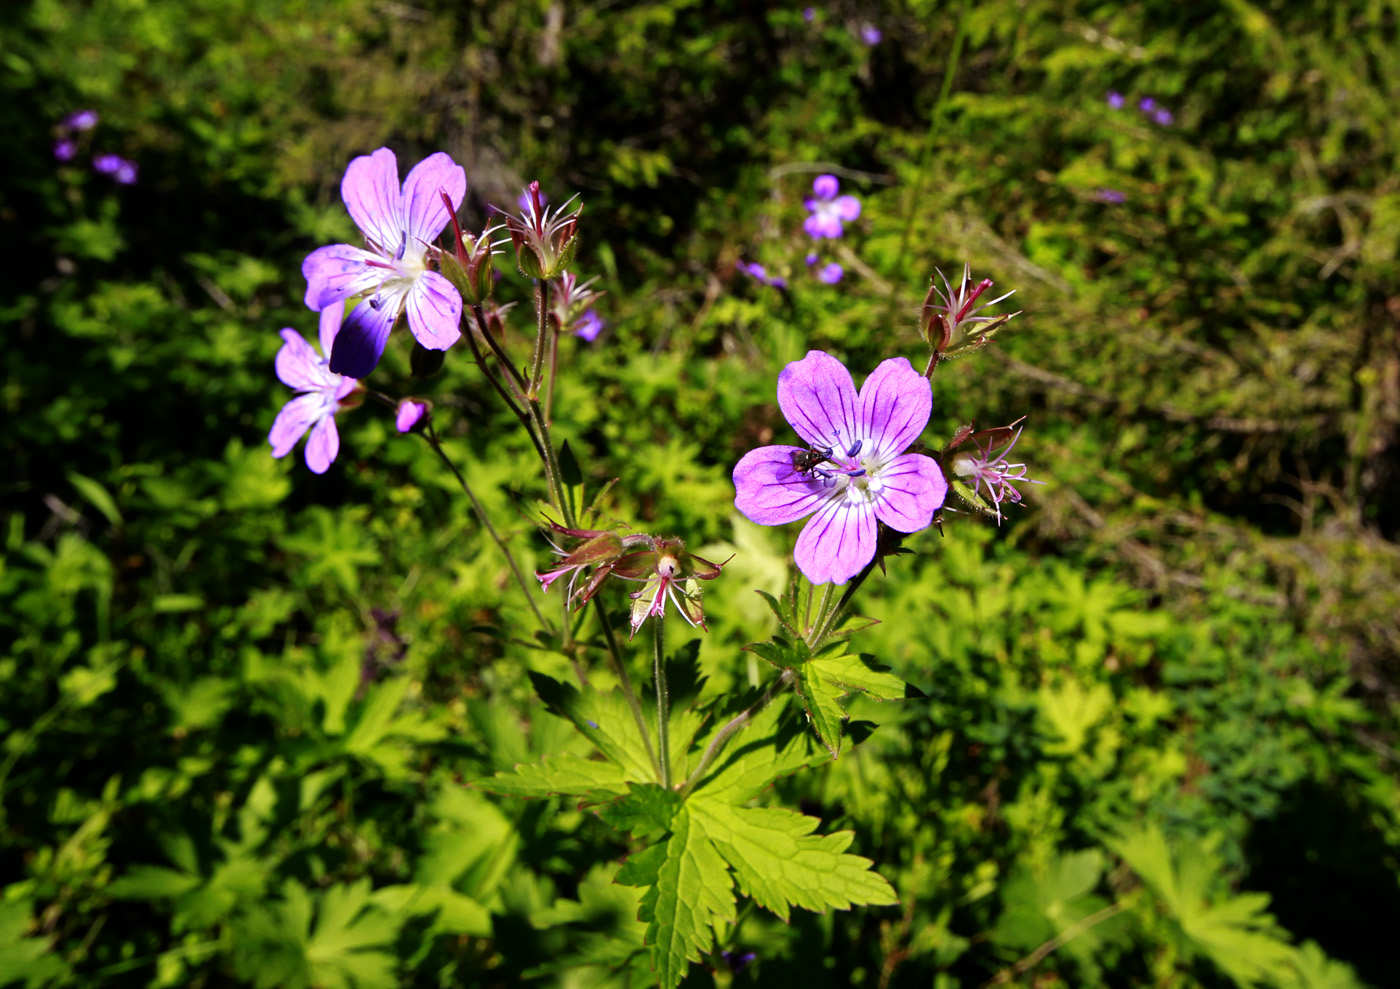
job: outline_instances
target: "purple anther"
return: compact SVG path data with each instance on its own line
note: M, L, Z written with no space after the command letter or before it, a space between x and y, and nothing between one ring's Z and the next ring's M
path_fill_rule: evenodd
M847 449L847 456L852 457L857 456L861 449L863 444L863 440L858 439Z

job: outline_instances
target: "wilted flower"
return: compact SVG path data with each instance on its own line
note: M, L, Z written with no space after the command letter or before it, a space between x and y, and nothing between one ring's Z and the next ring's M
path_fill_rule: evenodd
M711 580L720 575L721 566L686 552L682 540L655 538L648 549L626 554L612 566L612 572L622 578L646 581L642 589L630 595L633 600L630 622L633 636L648 617L664 618L666 602L670 601L684 620L693 627L705 628L700 580Z
M343 244L322 247L308 255L301 268L308 284L304 302L313 310L322 311L355 296L363 297L346 319L329 360L333 371L359 379L369 374L379 363L389 334L400 314L406 311L410 331L424 348L444 351L460 338L461 295L445 276L428 268L431 247L463 200L466 190L466 173L446 153L435 153L416 165L400 187L396 155L389 148L380 148L370 155L354 158L347 169L340 188L347 209L366 239L366 248Z
M423 400L407 398L399 402L396 412L395 424L397 432L405 434L425 427L428 421L431 408L431 404Z
M320 313L319 335L322 354L318 354L298 332L287 327L280 332L285 343L276 356L275 369L279 380L300 393L285 405L276 418L269 435L273 458L281 458L291 451L304 433L311 430L304 454L307 465L314 473L323 474L338 455L339 439L334 417L337 412L358 403L345 401L359 386L358 380L331 372L324 354L331 353L335 338L341 327L342 306L335 306Z
M1003 502L1020 503L1023 497L1015 487L1016 483L1041 484L1046 483L1026 477L1027 467L1024 463L1008 463L1008 456L1022 433L1024 417L1009 425L974 433L966 426L956 435L945 453L945 458L965 441L970 441L973 449L953 455L950 469L963 483L970 483L972 498L967 499L985 511L989 509L983 501L979 506L984 483L991 502L989 513L995 515L999 525L1002 518L1001 506Z
M777 397L783 414L809 449L784 445L765 446L747 453L733 469L737 510L759 525L780 525L813 515L796 541L795 558L798 569L814 583L846 583L873 560L877 546L877 521L905 534L926 528L946 497L947 484L937 463L928 456L903 453L921 434L931 414L931 385L903 357L883 361L868 377L858 395L849 371L834 356L811 350L804 359L789 364L778 376Z
M842 237L844 223L857 219L861 211L861 204L853 195L839 195L839 181L834 175L824 174L815 179L813 185L814 197L806 200L805 205L811 214L804 222L804 229L814 239Z
M940 270L936 269L946 291L939 290L936 282L932 284L921 309L921 327L925 338L937 353L943 353L960 332L966 334L975 324L1011 318L1007 316L996 317L975 315L980 311L998 303L1014 294L1014 290L980 305L975 304L984 291L994 285L990 279L984 279L973 286L970 274L970 264L965 264L964 276L956 291ZM942 303L936 305L935 299Z
M831 262L822 267L817 273L818 280L828 285L837 283L841 280L844 274L844 269L839 263Z
M96 111L84 109L72 112L61 122L64 128L76 131L83 131L91 129L98 123L99 117Z
M1125 99L1123 95L1116 91L1109 91L1106 96L1107 105L1112 109L1117 110L1122 108L1125 104Z
M882 39L882 32L877 28L872 25L867 24L861 27L861 37L863 42L868 46L873 46L879 43Z
M578 243L578 223L582 208L581 204L571 212L565 213L578 196L572 197L552 213L545 208L546 200L537 181L529 184L527 201L520 216L505 215L504 219L516 250L518 265L522 273L532 278L551 280L563 274L576 252Z

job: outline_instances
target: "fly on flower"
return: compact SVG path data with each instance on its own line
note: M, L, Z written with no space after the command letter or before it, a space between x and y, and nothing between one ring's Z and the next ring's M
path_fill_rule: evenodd
M810 351L804 359L789 364L778 376L777 397L783 415L810 449L784 445L765 446L747 453L733 469L736 509L760 525L781 525L812 515L798 538L794 554L797 567L812 583L847 583L876 558L878 523L905 534L926 528L946 497L947 484L938 465L931 457L903 452L920 437L932 411L931 384L902 357L884 361L869 375L858 394L849 371L837 359L821 351ZM794 469L825 450L831 453L805 473Z
M406 312L409 329L424 348L444 351L460 338L461 295L448 279L428 266L437 249L432 246L465 198L466 172L442 151L416 164L400 187L397 159L392 150L382 147L369 155L355 158L347 168L341 187L344 204L366 239L364 248L343 244L322 247L308 255L301 268L307 280L306 305L319 312L357 296L362 297L345 321L329 359L332 372L362 379L377 366L397 317Z
M342 307L338 305L321 312L319 332L322 353L318 354L299 333L289 328L280 331L284 344L276 356L275 369L279 380L300 393L285 405L276 418L269 435L273 458L285 457L309 428L310 434L305 450L307 468L318 474L324 473L339 453L339 438L334 419L335 414L359 403L350 399L359 386L358 380L331 372L325 355L332 352L334 341L341 327Z

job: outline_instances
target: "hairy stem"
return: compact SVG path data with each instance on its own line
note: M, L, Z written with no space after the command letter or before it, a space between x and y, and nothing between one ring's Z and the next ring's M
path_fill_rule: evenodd
M730 738L742 728L774 699L780 690L790 685L795 673L789 669L782 672L756 701L738 714L719 730L706 748L699 762L680 789L680 794L683 798L693 790Z
M534 600L531 587L524 577L513 555L489 519L483 507L461 473L442 448L436 429L430 423L424 435L431 447L451 472L470 501L483 527L504 555L516 580L528 604L542 628L548 630L552 627L545 619Z
M541 279L536 281L535 292L537 315L537 331L530 374L528 395L532 400L538 397L542 381L543 367L548 329L548 301L549 283Z
M823 599L822 617L815 632L808 642L809 648L813 651L817 650L836 627L845 609L857 591L877 565L878 557L870 562L847 586L839 601L828 613L825 608L826 598Z
M661 766L652 745L644 714L634 691L623 661L619 646L609 620L600 600L595 597L592 602L605 638L612 667L619 680L625 699L632 713L642 738L649 758L657 774L658 780L661 776Z
M660 765L660 778L662 786L667 789L671 789L669 741L669 693L664 660L664 614L653 617L654 664L654 683L657 699L657 735Z
M540 438L536 436L528 417L498 379L487 366L473 333L469 329L465 336L474 359L484 375L525 429L542 461L546 458ZM480 328L484 338L491 339L479 305L474 309L477 316L477 324ZM498 361L503 356L497 353ZM502 360L503 366L507 362Z
M550 333L548 345L549 355L549 371L544 404L544 419L546 423L552 422L552 408L558 369L558 342L560 333L557 329Z
M519 392L522 396L527 387L526 381L504 350L502 346L489 331L483 307L479 304L473 304L473 311L478 325L481 329L482 335L502 366L506 369Z

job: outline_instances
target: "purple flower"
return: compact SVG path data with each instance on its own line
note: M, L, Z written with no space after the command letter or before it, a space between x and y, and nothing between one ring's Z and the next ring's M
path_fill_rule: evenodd
M1023 463L1009 464L1007 458L1023 430L1019 420L1009 426L992 429L971 435L973 451L960 453L953 459L951 469L958 478L972 482L974 493L980 496L985 483L999 525L1002 518L1001 502L1021 503L1021 493L1014 487L1014 483L1044 484L1045 482L1025 477L1028 467Z
M116 154L103 154L95 157L93 161L94 170L102 174L115 175L127 161Z
M1139 102L1139 109L1145 113L1151 113L1156 107L1156 102L1154 98L1150 97L1143 97Z
M844 273L844 269L839 263L831 262L822 267L817 274L817 279L827 285L835 284L841 280Z
M809 252L804 259L805 264L810 267L816 264L819 259L817 252Z
M732 972L736 974L741 973L749 967L756 958L756 953L751 951L743 953L726 950L720 952L722 959Z
M809 6L803 10L803 19L808 22L813 22L816 16L816 12L814 8Z
M936 462L927 456L902 453L917 439L930 417L932 401L931 386L903 357L885 360L870 374L858 395L847 367L823 351L809 351L804 359L789 364L779 375L776 395L783 414L810 450L784 445L765 446L747 453L733 469L737 509L756 524L780 525L813 515L796 541L795 558L798 569L814 583L846 583L872 561L876 553L877 520L900 532L911 533L927 527L946 496L947 484Z
M604 328L606 324L598 315L595 309L589 308L575 324L572 329L573 333L590 343L594 342Z
M62 123L62 127L76 131L83 131L91 129L97 124L99 117L96 111L90 110L78 110L68 115Z
M517 198L517 204L522 213L530 213L532 206L532 200L531 191L527 186ZM547 206L549 201L549 197L541 191L539 195L540 202L542 206Z
M423 401L414 399L402 399L399 404L396 411L395 425L398 432L404 434L412 432L426 424L427 419L430 408L429 404Z
M76 143L66 137L55 142L53 149L54 157L59 161L66 162L72 160L76 154Z
M390 331L401 313L407 311L408 327L422 347L444 351L459 339L462 304L458 290L441 274L428 268L430 248L466 195L466 173L446 153L435 153L414 167L400 188L396 155L389 148L380 148L370 155L355 158L347 168L340 188L346 207L367 241L365 249L345 244L322 247L308 255L301 268L308 284L304 302L316 312L337 306L352 296L363 297L347 318L329 359L332 372L355 378L363 378L377 366Z
M309 428L310 434L305 450L305 459L309 469L318 474L323 474L338 455L339 439L334 420L335 413L349 404L343 402L358 386L357 380L330 371L326 360L296 331L286 327L280 332L285 343L276 356L275 367L278 379L299 393L285 405L276 418L269 434L273 457L279 458L288 454ZM341 326L343 306L337 305L321 311L319 332L322 354L330 354Z
M128 160L123 160L112 177L120 184L129 185L135 184L137 180L137 167L135 163Z
M877 28L872 25L867 24L861 27L861 40L868 46L873 46L879 43L882 39L882 32Z
M1120 204L1126 201L1127 197L1126 194L1120 191L1106 188L1101 188L1094 194L1094 198L1100 202L1112 204Z
M749 275L761 284L780 289L787 289L788 285L785 279L778 277L770 277L763 266L755 262L751 263L746 263L742 261L736 261L736 269L742 273Z
M834 175L824 174L815 179L813 185L814 197L806 200L805 205L811 214L804 222L804 229L813 239L838 238L843 235L843 222L851 222L860 216L861 203L851 195L838 196L839 182Z
M1114 110L1121 109L1125 103L1125 99L1123 95L1116 91L1108 91L1106 98L1107 105Z
M1174 115L1168 110L1164 108L1159 108L1153 115L1154 121L1160 125L1165 126L1170 126L1174 121Z

